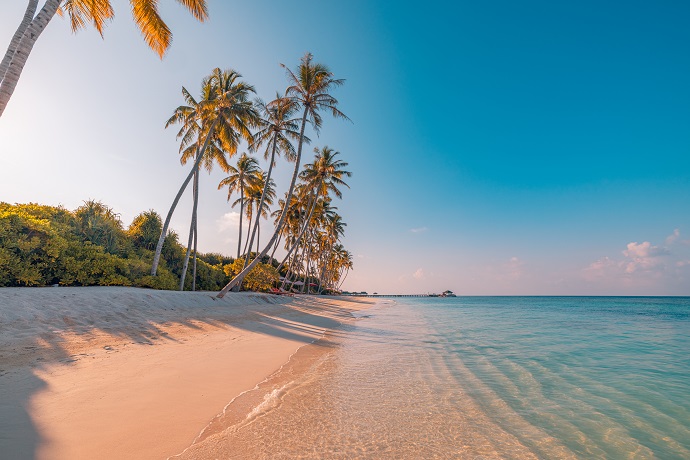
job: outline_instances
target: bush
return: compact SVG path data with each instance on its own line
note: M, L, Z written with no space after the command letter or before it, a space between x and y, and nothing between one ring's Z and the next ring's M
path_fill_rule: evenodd
M58 283L67 286L106 285L138 286L159 289L177 289L184 259L185 248L179 244L177 235L172 231L166 236L157 276L150 276L153 252L161 230L160 217L153 211L147 211L137 216L125 233L117 215L107 206L99 202L87 201L73 213L63 208L30 204L12 205L0 202L0 286L44 286ZM211 265L200 258L197 262L197 289L218 290L228 282L221 263L232 259L219 255L213 255L208 258L219 263ZM184 285L191 287L191 271Z
M151 250L155 250L159 238L162 230L162 220L158 213L153 210L149 210L136 216L126 232L132 241L135 247Z
M279 281L279 274L277 269L271 265L259 263L247 274L243 281L242 286L243 290L259 291L263 292L267 291ZM244 263L244 259L240 258L235 260L232 264L228 264L223 267L224 271L231 279L241 272Z
M13 207L1 202L0 207L0 286L36 286L56 283L59 275L59 265L60 258L68 244L67 239L59 233L59 225L53 226L48 218L51 214L40 206L31 204Z

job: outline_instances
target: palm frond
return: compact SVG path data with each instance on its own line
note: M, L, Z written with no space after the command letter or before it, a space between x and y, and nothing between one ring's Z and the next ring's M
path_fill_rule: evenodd
M163 21L158 12L157 0L130 0L134 20L149 47L162 58L172 42L172 33L166 23Z

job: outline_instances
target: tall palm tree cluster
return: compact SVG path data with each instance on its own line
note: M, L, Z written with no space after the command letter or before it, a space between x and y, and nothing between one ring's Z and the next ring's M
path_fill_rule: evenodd
M303 146L311 141L306 135L307 124L318 134L323 122L322 113L327 112L336 118L348 119L338 108L338 101L330 92L345 82L335 78L327 66L313 62L313 56L307 52L294 72L284 65L289 83L285 93L268 102L252 97L255 93L254 87L242 81L238 71L215 69L202 81L200 98L196 99L183 86L182 93L185 105L179 106L167 121L166 127L179 124L180 160L183 165L192 161L192 167L179 190L167 215L156 247L151 274L156 275L162 248L174 210L187 187L192 182L193 204L188 244L180 285L182 289L190 258L194 254L192 266L196 264L199 171L202 165L210 172L216 164L228 175L218 185L218 189L226 189L232 206L239 206L240 220L236 257L243 260L242 269L217 296L222 297L231 290L238 291L245 277L258 264L264 262L274 265L284 274L282 288L300 286L301 292L338 290L352 264L352 256L340 243L346 225L331 202L333 198L342 198L341 187L347 187L344 178L352 174L344 169L348 164L337 157L341 154L328 147L315 148L315 159L300 169ZM295 164L290 185L283 199L279 200L277 210L270 212L277 195L272 174L280 156ZM274 217L275 225L267 242L261 247L261 220L270 216ZM273 257L282 240L287 255L279 265ZM261 152L269 164L265 171L260 168L257 159L249 154ZM242 141L247 143L248 153L240 153L234 165L228 160L237 155Z
M344 235L346 224L337 212L337 207L331 205L333 196L341 199L342 195L339 186L347 186L342 177L350 177L351 172L343 170L349 164L335 158L341 154L326 146L321 149L314 149L316 155L313 163L306 164L300 175L296 193L289 205L287 225L282 227L282 235L285 239L285 247L287 254L279 267L287 266L287 271L282 283L281 288L288 286L292 289L296 282L301 284L300 292L309 292L313 287L320 293L323 289L337 290L345 272L352 267L352 256L340 243L340 238ZM281 201L281 208L274 213L279 216L286 203Z

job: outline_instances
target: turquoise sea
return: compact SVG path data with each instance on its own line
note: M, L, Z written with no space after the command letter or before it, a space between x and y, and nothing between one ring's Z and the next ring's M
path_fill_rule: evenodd
M208 452L232 458L405 458L690 459L690 298L648 297L461 297L453 298L418 298L387 300L359 314L360 318L319 345L326 351L303 361L309 368L283 377L243 421L228 429Z

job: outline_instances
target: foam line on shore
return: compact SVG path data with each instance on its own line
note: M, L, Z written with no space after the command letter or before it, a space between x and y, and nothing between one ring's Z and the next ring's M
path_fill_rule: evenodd
M0 400L9 402L0 407L0 450L12 458L62 459L101 458L167 458L189 446L201 433L198 428L205 425L240 394L250 391L285 367L304 346L322 339L327 332L353 317L350 311L369 307L374 301L314 296L281 297L243 292L215 300L211 293L156 291L134 288L95 287L91 288L4 288L0 290Z
M345 324L352 321L345 320L341 323L339 328L324 329L319 337L314 338L311 342L299 346L277 370L259 382L252 388L244 391L237 395L224 406L222 411L217 415L201 430L192 443L181 452L167 458L166 460L179 459L200 443L212 436L224 431L247 425L257 418L276 408L278 404L266 410L260 410L269 404L286 396L291 389L301 384L296 381L302 378L306 368L311 368L321 355L318 351L307 357L298 356L310 346L313 351L313 346L328 344L329 348L334 342L329 338ZM236 419L230 423L224 423L224 419L229 416L229 409L233 408L238 401L250 396L254 396L247 407L236 414ZM348 312L350 319L354 321L368 316L362 313L367 309ZM286 382L280 380L286 370L293 370L296 368L300 368L296 375ZM264 386L274 381L281 382L277 387L264 389ZM378 303L388 303L379 301Z

